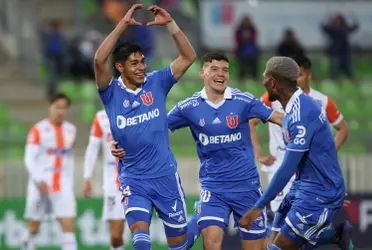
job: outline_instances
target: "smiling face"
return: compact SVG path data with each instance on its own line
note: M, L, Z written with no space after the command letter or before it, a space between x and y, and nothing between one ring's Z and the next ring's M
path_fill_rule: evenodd
M145 75L146 71L146 66L145 59L144 55L140 52L136 52L129 55L128 59L123 62L125 63L116 63L116 68L120 71L123 78L125 78L128 83L132 85L139 86L144 82Z
M217 91L215 92L223 93L227 87L229 79L229 62L228 62L224 60L218 60L212 59L211 62L205 62L203 67L200 71L200 75L203 80L204 78L204 82L205 86L212 90Z

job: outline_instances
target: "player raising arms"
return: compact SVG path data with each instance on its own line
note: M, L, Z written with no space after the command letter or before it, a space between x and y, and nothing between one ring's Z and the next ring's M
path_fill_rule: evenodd
M324 109L309 96L297 87L297 79L300 73L299 67L293 59L285 57L273 57L267 62L264 74L264 83L270 102L279 101L285 111L283 123L283 136L286 146L284 159L264 194L251 210L247 212L240 221L240 226L249 229L261 212L263 208L281 192L295 171L297 181L295 196L285 219L286 224L282 226L270 249L280 249L291 250L298 249L307 242L316 245L321 233L325 231L343 204L345 193L344 179L338 162L335 142Z
M169 148L166 110L165 103L167 95L172 86L177 82L196 59L196 55L191 45L186 37L169 14L163 9L153 5L146 9L154 14L155 20L146 25L155 25L166 26L173 37L179 52L179 57L167 67L146 75L146 65L142 50L139 46L128 44L121 45L113 51L115 45L122 32L130 25L140 25L134 18L134 12L144 6L140 4L134 4L112 32L104 41L96 52L95 59L95 72L97 88L110 122L111 131L114 139L118 141L119 148L125 145L126 155L125 161L119 161L119 177L123 194L124 211L128 225L133 235L134 249L150 249L149 228L153 206L163 221L168 243L170 249L187 249L187 229L186 208L183 191L177 171L177 164L172 153ZM121 74L120 79L114 79L110 68L109 57L112 51L115 66Z
M329 123L337 130L335 137L335 142L337 151L341 147L346 140L348 135L348 127L342 115L331 98L328 97L320 92L310 88L310 81L312 77L311 60L304 56L298 56L293 58L299 66L300 74L297 80L298 86L325 109ZM285 151L285 144L282 136L281 127L271 123L269 124L270 142L270 151L271 155L267 156L263 155L254 126L261 122L256 119L251 119L251 130L252 142L255 149L256 156L264 166L263 170L269 172L269 183L283 160ZM292 177L281 193L270 203L272 210L276 213L272 228L272 232L269 241L269 246L273 241L280 230L285 223L285 218L288 211L296 190L296 184L291 188L294 177ZM344 248L350 244L350 238L351 226L348 221L340 225L338 230L333 229L329 229L321 236L330 238L322 241L323 244L332 243L338 243L340 247ZM260 98L266 105L280 112L284 112L282 106L278 100L271 102L267 92ZM272 159L275 159L274 164ZM337 237L338 241L335 240Z
M47 214L53 215L57 220L61 226L62 234L62 250L75 250L77 249L74 231L74 225L76 213L75 197L73 189L74 167L74 162L73 147L75 142L76 132L76 127L65 120L65 116L70 104L70 100L65 94L58 94L50 99L49 114L48 118L36 123L31 129L28 135L25 151L25 164L29 173L29 177L25 216L28 221L28 229L22 241L22 249L27 250L35 250L35 237L39 230L41 220Z
M111 245L111 250L119 249L123 249L124 244L123 237L125 218L121 203L121 193L119 190L120 184L118 180L117 162L110 152L110 144L112 140L112 137L110 129L110 124L107 116L105 110L97 112L92 125L89 143L86 150L84 162L84 196L87 198L91 197L92 189L92 182L91 180L98 156L100 147L102 145L104 171L103 172L103 188L104 194L103 215L103 219L109 222L110 227Z

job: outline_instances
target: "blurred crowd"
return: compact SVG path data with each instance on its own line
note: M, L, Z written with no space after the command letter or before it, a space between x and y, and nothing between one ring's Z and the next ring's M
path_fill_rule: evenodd
M43 34L43 48L45 63L48 73L48 95L56 92L58 82L64 77L72 78L77 83L87 80L94 80L93 60L95 52L106 35L95 29L89 29L84 33L72 39L67 39L59 21L52 21ZM327 53L330 63L330 78L337 81L341 74L352 80L354 76L349 39L350 35L359 28L355 18L352 23L348 23L342 14L336 14L319 27L328 39ZM248 16L244 16L235 26L235 55L239 66L238 77L241 81L250 78L257 80L260 76L259 63L261 54L259 45L257 41L258 31L252 19ZM151 70L156 44L154 29L144 26L134 26L129 28L123 33L119 43L130 42L138 44L143 48L149 70ZM132 4L137 1L131 0L98 0L110 30L120 21ZM306 49L302 45L295 32L289 27L283 33L283 37L277 46L275 53L281 56L294 56L306 53ZM169 10L179 9L180 0L147 0L142 2L146 5L157 4ZM139 12L136 18L143 23L147 23L152 17L145 12Z
M330 78L337 81L342 73L351 80L353 79L353 69L349 39L350 34L358 29L358 22L354 19L352 23L348 23L343 15L339 13L337 13L326 22L322 24L320 28L328 38L327 54L330 62ZM236 27L235 34L236 49L235 50L236 57L239 63L239 76L240 80L249 77L255 79L258 77L258 65L260 54L259 44L257 42L257 34L258 32L253 22L249 16L244 16ZM283 37L277 46L276 50L276 54L282 56L290 57L304 54L306 52L300 41L296 36L295 32L291 28L287 28L283 33Z

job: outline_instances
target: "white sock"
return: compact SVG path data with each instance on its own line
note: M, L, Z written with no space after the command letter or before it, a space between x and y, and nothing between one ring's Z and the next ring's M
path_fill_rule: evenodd
M124 249L123 246L122 246L115 248L111 246L110 249L111 250L123 250Z
M63 233L62 250L77 250L77 247L75 235L74 233Z
M22 250L35 250L35 245L34 241L35 235L30 234L28 230L27 230L23 236L22 240L21 249Z

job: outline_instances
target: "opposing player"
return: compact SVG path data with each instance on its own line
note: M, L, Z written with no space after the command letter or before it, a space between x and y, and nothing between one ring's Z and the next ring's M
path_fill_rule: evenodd
M345 193L344 179L338 162L335 142L324 109L310 97L297 87L297 79L299 75L299 67L294 60L286 57L273 57L267 62L264 77L264 83L270 102L279 101L285 110L285 116L283 122L283 136L286 146L285 156L281 165L275 174L268 188L252 210L247 212L239 222L242 227L249 229L264 207L270 203L285 186L296 171L296 191L285 220L286 224L282 226L270 249L298 249L307 242L316 245L319 237L327 228L343 204Z
M310 81L312 77L311 62L306 56L297 56L294 59L299 66L300 74L297 80L298 86L325 109L329 123L337 130L335 137L336 149L338 150L346 140L348 135L348 127L342 115L331 98L328 97L320 92L310 88ZM251 119L251 132L252 140L255 150L255 154L258 159L264 165L263 170L268 172L269 179L269 183L283 160L285 151L285 144L282 137L281 127L271 123L269 124L270 144L270 151L271 155L265 156L263 154L259 143L259 139L254 128L260 121L256 119ZM270 204L273 211L277 213L272 228L272 233L270 236L269 245L271 244L280 230L281 226L285 224L284 220L286 216L287 206L289 206L296 190L296 186L292 187L293 193L286 196L290 190L294 179L294 175L280 193ZM325 233L339 239L337 242L340 246L349 245L348 241L351 227L349 223L347 222L338 226L337 230L333 229L330 229ZM283 109L279 101L270 102L268 96L267 92L261 97L261 101L265 103L268 106L282 113ZM334 239L332 242L336 243ZM282 203L285 196L283 204ZM338 232L336 236L336 231Z
M110 154L110 144L112 140L112 135L110 129L110 124L107 116L105 110L97 112L92 125L89 143L86 150L84 164L84 196L87 198L91 197L92 189L92 182L91 180L99 153L100 148L102 145L103 159L103 188L104 194L103 215L103 219L108 222L110 226L111 246L112 250L118 249L123 249L124 243L123 238L125 218L121 202L121 193L119 190L120 184L118 178L118 171L116 159Z
M76 208L75 197L73 189L74 175L74 159L73 150L76 134L76 129L74 125L64 120L65 116L70 105L70 100L65 94L58 94L50 99L49 112L48 118L36 123L29 132L25 150L25 164L29 174L29 178L25 213L25 217L28 221L28 229L22 241L22 248L26 250L35 250L35 238L39 230L40 224L45 215L49 214L55 217L61 226L62 232L62 238L61 242L62 250L75 250L77 249L74 231L74 219L76 215Z
M119 148L125 145L126 155L125 161L119 161L119 175L123 196L124 210L127 223L133 235L134 249L150 249L149 227L153 209L154 207L163 221L168 243L170 249L187 249L187 229L186 208L183 191L177 171L177 164L172 153L169 148L167 121L165 102L168 93L172 86L177 82L196 59L196 54L186 37L169 14L163 9L156 6L150 6L147 10L154 14L155 20L146 25L155 25L166 26L174 39L179 52L179 57L166 68L146 74L145 58L140 47L132 44L125 44L118 47L112 53L115 66L121 74L120 79L114 79L110 68L109 57L121 33L130 25L140 25L134 18L134 12L144 6L141 4L134 4L117 26L101 45L95 54L95 72L97 88L110 122L110 128L114 139L119 142Z

